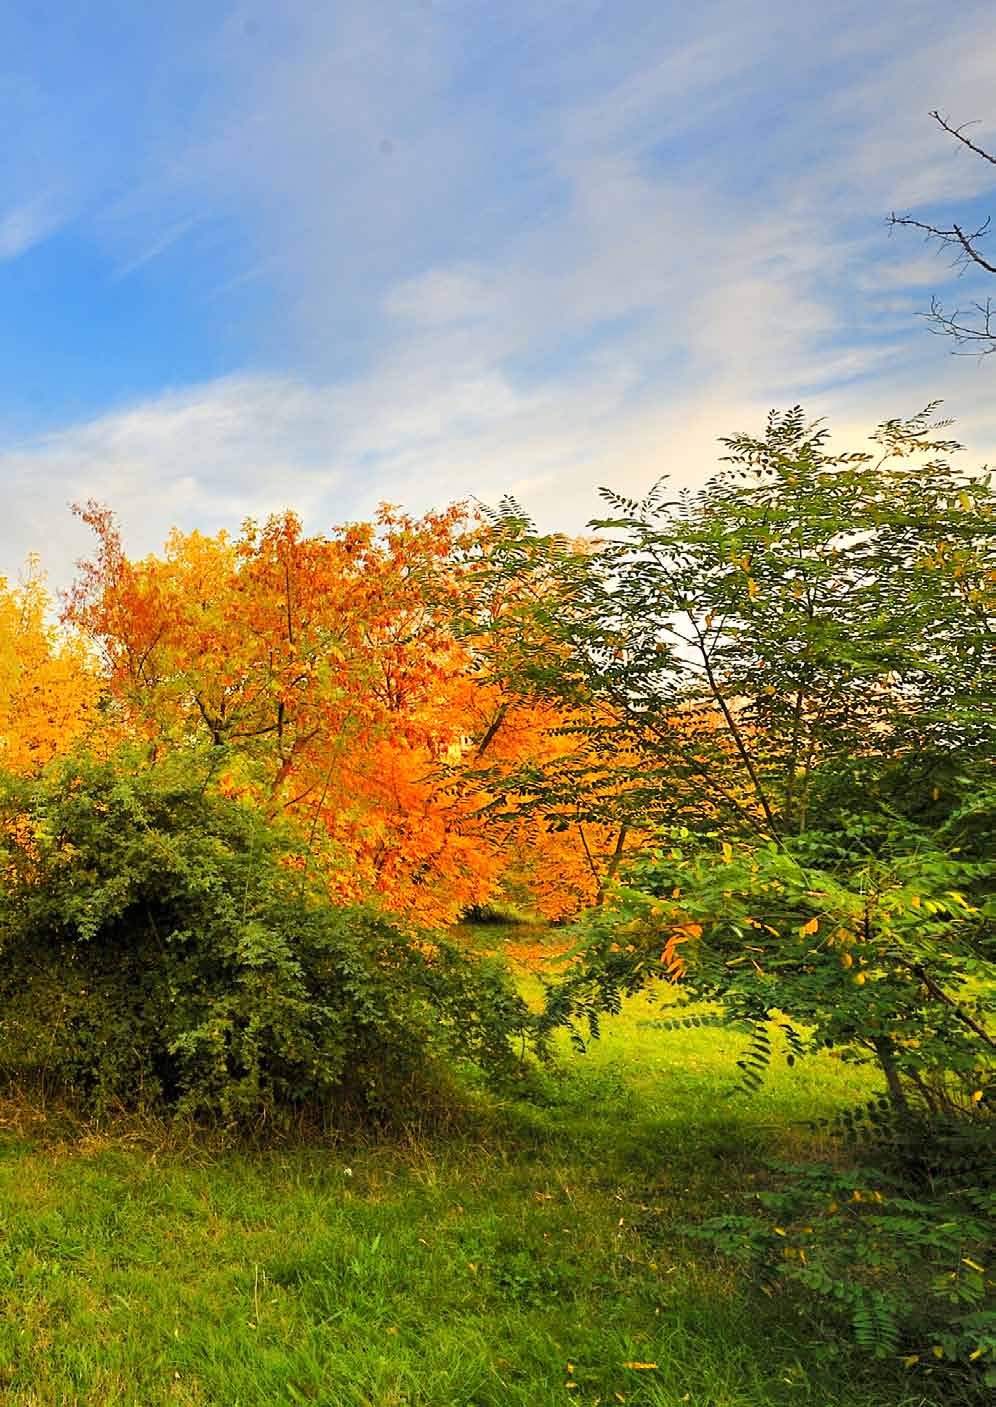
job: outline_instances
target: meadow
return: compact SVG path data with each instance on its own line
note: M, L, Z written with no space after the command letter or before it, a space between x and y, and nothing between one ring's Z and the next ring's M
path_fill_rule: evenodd
M394 1131L227 1145L179 1126L138 1120L100 1127L9 1099L0 1112L0 1393L3 1401L33 1407L78 1404L223 1404L228 1407L318 1403L339 1407L535 1407L626 1403L634 1407L913 1407L954 1402L950 1381L932 1397L930 1379L826 1345L819 1317L787 1299L769 1298L679 1233L682 1222L731 1206L764 1182L766 1159L828 1153L824 1136L806 1125L873 1090L874 1075L829 1056L789 1068L778 1059L761 1093L731 1096L739 1036L711 1029L671 1032L653 1026L665 990L631 999L584 1055L562 1042L556 1068L542 1074L531 1099L502 1101L457 1089L450 1105ZM519 981L535 994L542 936L505 929ZM482 947L501 943L494 928L463 933Z

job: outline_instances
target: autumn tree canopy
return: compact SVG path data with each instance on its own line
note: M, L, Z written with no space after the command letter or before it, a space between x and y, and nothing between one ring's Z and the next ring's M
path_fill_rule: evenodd
M535 763L565 762L579 747L565 733L569 710L523 695L495 660L493 620L510 615L510 602L489 591L489 533L459 505L416 519L385 507L373 523L347 525L326 536L308 536L293 513L244 524L238 536L172 532L161 555L129 560L110 510L93 503L78 511L96 534L96 553L82 568L65 606L64 621L100 659L102 677L123 726L147 740L153 758L175 748L201 748L214 785L263 809L293 819L309 836L309 855L327 874L330 896L341 902L375 894L388 908L420 924L437 925L502 894L511 894L550 918L562 917L598 896L607 853L619 839L580 811L551 826L505 790L496 808L495 782Z

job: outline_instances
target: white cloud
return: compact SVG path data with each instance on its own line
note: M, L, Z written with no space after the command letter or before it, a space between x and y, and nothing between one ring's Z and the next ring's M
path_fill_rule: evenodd
M909 310L949 273L945 262L885 236L888 207L974 196L987 190L988 170L934 131L922 108L945 102L958 119L990 108L996 13L970 4L936 33L936 6L911 0L879 17L857 2L822 8L776 3L761 26L755 8L724 2L658 20L654 5L607 36L609 59L597 50L540 61L523 39L525 97L549 83L554 99L524 117L514 153L539 193L523 218L501 168L512 117L479 99L454 110L450 91L463 31L450 13L377 5L329 8L292 0L286 28L268 7L251 39L242 14L225 27L214 52L228 87L212 118L104 217L135 268L204 216L236 217L252 233L248 273L274 287L297 373L245 374L158 396L0 454L0 477L9 488L8 564L38 546L61 582L86 539L59 505L93 495L119 510L133 551L155 548L172 522L210 529L291 505L317 530L391 499L417 509L473 493L490 502L511 489L550 526L578 527L597 506L592 487L601 482L639 491L665 470L693 484L716 462L716 436L761 424L768 407L802 398L847 436L945 393L979 459L996 447L990 368L944 357L944 345L919 334ZM552 30L577 10L580 24L597 6L543 6L514 23ZM896 15L903 14L907 44L896 44ZM343 343L342 327L357 326L357 345ZM489 54L475 56L486 81Z
M171 524L211 531L290 506L299 511L312 532L370 513L380 500L400 502L416 511L469 495L493 503L510 491L546 526L577 530L599 507L595 491L600 483L639 493L664 472L681 484L699 484L718 462L717 436L741 429L760 429L772 401L734 355L723 376L671 392L667 385L649 387L608 360L593 359L581 374L537 388L519 388L500 373L458 380L458 368L444 359L418 364L399 358L348 386L311 385L279 377L235 378L156 399L0 456L0 478L9 489L2 569L13 574L28 550L39 549L54 582L67 585L73 560L89 549L87 535L62 506L92 496L113 506L121 518L129 551L139 554L158 548ZM996 419L987 377L974 364L942 359L937 377L925 379L922 365L879 368L875 381L858 375L867 365L841 365L842 353L836 364L803 363L777 404L785 404L804 392L811 413L827 415L839 443L860 444L874 423L887 415L911 413L935 395L948 393L946 409L958 416L974 462L996 453ZM726 314L749 329L761 315L751 289ZM832 376L844 382L831 392L813 396L803 382ZM742 352L749 353L750 335L742 333Z

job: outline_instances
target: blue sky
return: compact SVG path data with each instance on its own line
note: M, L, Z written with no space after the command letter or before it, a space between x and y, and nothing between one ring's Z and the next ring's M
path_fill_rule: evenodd
M760 426L768 407L802 402L847 440L941 395L977 462L996 448L996 363L957 358L915 318L934 291L963 304L981 289L914 238L889 237L883 217L893 208L935 215L996 211L996 173L938 133L926 113L937 106L996 146L996 8L989 3L707 0L694 6L662 0L391 0L282 0L282 4L3 2L0 79L0 476L5 502L0 569L14 576L28 551L38 551L58 586L87 542L66 504L93 495L117 509L133 552L156 548L172 524L213 529L290 505L316 530L369 512L381 498L419 509L473 493L490 501L511 490L547 525L576 529L594 509L597 483L641 490L663 471L694 484L710 470L718 435Z

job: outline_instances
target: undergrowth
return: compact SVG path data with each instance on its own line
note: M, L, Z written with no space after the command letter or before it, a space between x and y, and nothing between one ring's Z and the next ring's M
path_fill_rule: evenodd
M681 1234L690 1220L732 1212L769 1183L769 1161L839 1157L829 1133L803 1124L875 1093L868 1073L827 1057L776 1073L752 1100L729 1095L744 1037L706 1028L668 1033L648 1024L658 1010L646 996L631 1000L584 1057L564 1045L530 1101L452 1090L452 1101L376 1134L316 1127L224 1135L135 1117L86 1122L54 1106L39 1114L15 1099L0 1107L0 1391L5 1402L21 1404L333 1404L337 1407L539 1407L570 1402L637 1407L954 1407L971 1396L895 1356L869 1363L847 1345L826 1351L828 1322L819 1306L761 1293L742 1272ZM521 977L528 998L537 994L531 970Z

